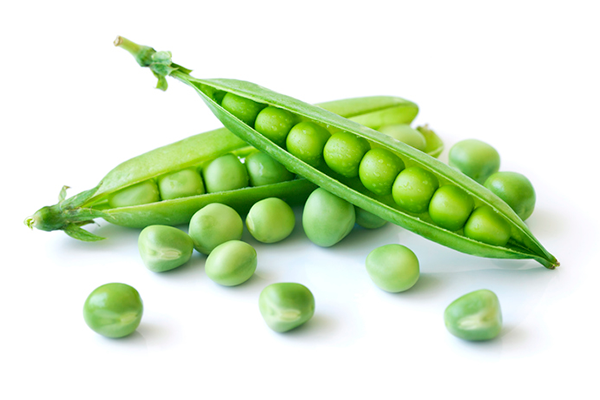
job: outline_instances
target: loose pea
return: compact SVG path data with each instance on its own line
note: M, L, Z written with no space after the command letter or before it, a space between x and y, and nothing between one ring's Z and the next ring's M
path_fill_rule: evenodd
M430 200L439 185L436 177L432 174L422 168L414 166L403 170L397 177L393 184L392 193L394 201L400 206L409 212L418 213L425 212L428 208Z
M285 332L295 328L305 323L313 317L315 309L315 300L313 295L309 289L303 285L298 283L276 283L268 286L263 289L259 297L259 308L260 312L268 326L273 330L277 332Z
M323 150L324 159L328 166L334 171L346 177L355 177L359 175L359 166L362 159L365 154L370 148L368 141L363 138L347 132L339 132L330 137Z
M219 284L225 286L236 286L248 280L255 272L257 265L257 254L254 248L247 243L237 240L231 240L216 247L209 255L206 261L205 268L205 272L210 279Z
M383 227L388 222L381 218L376 215L366 211L363 209L355 206L356 218L355 222L360 226L366 229L375 229Z
M388 195L392 193L392 186L397 176L405 167L404 162L397 156L388 150L381 148L375 148L370 150L365 154L360 163L359 172L360 179L364 186L372 192L379 195Z
M421 151L424 151L426 147L426 141L422 133L407 124L398 124L396 125L391 125L385 126L380 128L379 131L404 143Z
M500 157L498 152L490 145L482 141L474 139L467 139L457 143L449 150L449 165L457 169L482 185L488 177L499 170L500 164Z
M332 246L340 241L349 234L353 227L355 222L355 213L354 206L350 203L330 193L323 189L319 188L312 192L306 202L303 213L303 228L308 238L314 243L323 247L328 247Z
M253 127L258 113L267 106L246 98L238 96L232 93L227 93L223 98L221 102L221 106L249 126Z
M395 293L405 291L412 287L419 280L420 271L418 259L412 251L406 247L398 244L389 244L377 248L370 252L366 260L366 268L369 275L375 284L380 288L386 291Z
M452 231L456 231L463 227L474 208L474 202L471 196L457 186L451 185L446 185L441 187L435 192L429 205L429 214L433 221L439 226Z
M500 333L502 326L502 316L498 297L492 291L485 289L481 289L464 295L451 303L446 309L444 313L444 317L445 325L449 332L455 336L466 340L477 341L493 339Z
M271 106L264 108L258 115L255 124L255 130L261 133L279 146L284 146L288 134L294 125L296 119L293 114L285 110Z
M522 174L514 172L507 172L501 171L492 175L485 181L484 186L494 193L508 204L523 221L530 217L533 212L535 207L536 197L535 191L530 181Z
M294 175L290 172L282 165L267 154L260 152L255 152L246 157L245 163L248 173L251 185L254 186L260 186L293 180Z
M84 320L89 327L96 332L104 336L112 338L118 338L126 336L134 332L140 324L143 313L143 304L140 296L137 290L127 284L119 283L109 283L96 288L87 298L84 304L83 310Z
M160 195L156 183L152 180L147 180L118 191L109 196L108 201L111 208L115 208L133 206L156 202L160 200Z
M464 234L469 238L493 245L504 246L510 238L511 234L510 225L497 213L490 206L481 206L475 209L467 221L464 228Z
M246 168L236 156L232 154L227 154L214 160L205 168L203 172L206 191L210 193L225 191L243 188L248 186L248 175Z
M174 199L184 197L199 195L205 193L203 182L201 176L195 168L191 168L165 175L158 179L158 184L160 195L163 200Z
M314 123L308 121L304 121L295 125L288 134L286 141L286 147L289 152L296 157L312 166L316 167L321 164L323 157L323 149L331 134L324 128Z
M189 226L189 235L192 239L196 250L204 254L209 254L214 248L223 243L232 240L237 240L241 239L243 228L243 221L237 212L230 207L219 203L213 203L204 207L195 213L191 219Z
M277 198L267 198L254 204L250 210L246 219L246 224L249 231L254 238L263 243L273 243L278 242L288 237L294 229L295 223L295 217L292 208L282 200Z
M178 267L186 263L191 257L194 247L193 242L190 236L184 232L174 227L161 225L152 225L143 229L138 239L138 248L143 261L147 268L155 272L161 272L170 270Z

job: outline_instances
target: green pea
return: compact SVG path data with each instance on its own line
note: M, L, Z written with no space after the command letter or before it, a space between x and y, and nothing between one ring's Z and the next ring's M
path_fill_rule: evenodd
M346 177L355 177L359 175L359 166L362 159L365 154L370 148L368 141L362 137L346 132L338 132L329 138L323 150L324 159L327 165L334 171Z
M96 332L104 336L112 338L118 338L126 336L134 332L140 324L143 313L143 304L140 296L137 290L127 284L119 283L109 283L96 288L87 298L84 304L83 311L84 320L89 327Z
M266 185L293 180L294 175L290 172L282 165L267 154L260 152L255 152L246 157L245 163L248 173L251 185L256 187Z
M260 111L256 119L255 126L255 130L259 132L281 147L286 143L286 139L288 134L294 125L296 120L295 116L288 111L271 106L269 106Z
M411 288L418 281L420 274L419 262L415 254L405 246L397 244L389 244L377 248L370 252L366 260L366 268L369 275L373 282L380 288L386 291L394 293L405 291Z
M227 154L212 161L203 171L205 186L208 193L220 192L225 191L243 188L248 186L248 175L246 168L236 156L232 154Z
M485 182L484 186L494 193L508 204L523 221L530 217L533 212L535 207L536 197L535 191L530 181L522 174L514 172L506 172L502 171L491 175Z
M421 151L424 151L426 147L426 142L425 138L421 132L407 124L398 124L396 125L389 125L379 128L379 131L408 145L412 147Z
M439 185L436 177L432 174L422 168L414 166L403 170L397 177L393 184L392 193L394 201L401 207L409 212L418 213L425 212L428 208L429 202Z
M221 102L221 106L243 122L252 127L253 127L258 114L266 105L254 101L243 97L238 96L232 93L227 93L223 98Z
M363 209L355 206L356 217L355 222L360 226L366 229L375 229L380 228L387 224L387 221L381 218L376 215L366 211Z
M120 190L112 194L108 198L108 202L111 208L115 208L133 206L151 203L160 201L160 195L156 183L152 180L147 180Z
M467 139L457 143L449 150L449 165L457 169L482 185L488 177L499 170L500 164L500 157L498 152L490 145L482 141L474 139Z
M255 272L257 265L257 254L254 248L247 243L237 240L231 240L216 247L209 255L206 261L205 268L205 272L210 279L219 284L225 286L235 286L247 281Z
M509 224L497 213L490 206L481 206L475 209L465 224L464 231L465 236L491 245L504 246L510 238L511 234L511 229Z
M203 182L201 176L195 168L191 168L165 175L158 179L158 185L160 193L160 197L164 200L174 199L179 198L198 195L205 193Z
M259 241L265 243L273 243L278 242L288 237L294 229L295 223L295 218L293 210L287 203L280 199L276 198L267 198L254 204L247 215L246 222L247 227L252 236Z
M362 159L359 168L359 177L364 186L372 192L379 195L388 195L392 193L392 186L397 176L405 167L404 162L397 156L388 150L381 148L374 148L366 153Z
M313 295L309 289L303 285L298 283L275 283L264 288L260 294L259 299L259 309L262 316L269 327L276 332L285 332L295 328L305 323L313 317L315 309L315 300Z
M323 189L319 188L312 192L306 202L303 213L303 228L308 238L314 243L322 247L328 247L332 246L340 241L350 233L355 223L355 210L352 204L330 193Z
M441 227L452 231L456 231L463 227L474 208L474 202L471 196L457 186L451 185L446 185L439 188L434 194L429 205L429 215L436 224Z
M138 248L143 261L147 268L155 272L161 272L170 270L178 267L184 264L191 258L194 246L191 237L184 232L174 227L161 225L152 225L143 229L138 239Z
M189 235L192 239L196 250L204 254L208 254L212 252L214 248L221 244L231 240L237 240L241 239L243 228L243 221L237 212L232 208L223 204L217 203L213 203L204 207L195 213L190 221L189 228Z
M286 141L286 149L294 156L312 166L317 167L322 163L324 146L330 137L329 131L317 124L308 121L304 121L295 125L288 134Z
M499 300L495 293L486 289L481 289L464 295L451 303L446 309L444 313L444 317L445 325L449 332L462 339L473 341L479 341L493 339L500 333L502 326L502 317Z

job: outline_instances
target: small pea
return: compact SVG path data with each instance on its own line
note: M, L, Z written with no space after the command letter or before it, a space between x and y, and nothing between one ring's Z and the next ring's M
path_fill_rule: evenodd
M246 157L245 163L248 173L251 185L256 187L266 185L293 180L294 175L290 172L281 164L267 154L260 152L255 152Z
M285 332L295 328L305 323L313 317L315 309L315 300L313 295L307 287L298 283L286 283L272 284L264 288L260 294L259 299L259 310L264 320L271 329L277 332Z
M284 146L288 134L294 125L296 120L295 116L288 111L271 106L269 106L260 111L256 119L255 126L255 130L262 134L279 146Z
M243 122L252 127L253 127L258 114L266 105L254 101L228 92L223 98L221 102L221 106Z
M356 218L355 222L360 226L366 229L377 229L382 227L387 224L387 221L380 217L361 208L355 206Z
M195 213L190 221L189 228L189 235L192 239L196 250L204 254L209 254L214 248L223 243L232 240L240 240L243 232L243 222L239 214L232 208L226 205L218 203L213 203L204 207Z
M418 281L420 274L419 262L415 254L405 246L397 244L389 244L377 248L370 252L366 260L366 268L370 277L377 286L386 291L394 293L405 291L411 288Z
M488 177L499 170L500 164L500 156L496 149L490 145L482 141L475 139L466 139L455 144L449 151L449 165L457 169L477 182L483 184Z
M143 313L143 304L140 296L137 290L127 284L119 283L109 283L96 288L87 298L84 304L83 311L84 320L89 327L96 332L104 336L112 338L118 338L126 336L134 332L140 324Z
M248 186L248 174L246 168L236 156L232 154L226 154L214 160L204 168L203 173L207 193L219 192L243 188Z
M434 194L429 205L429 215L436 224L441 227L452 231L456 231L463 227L474 208L474 202L471 196L459 187L452 185L444 185L438 189Z
M485 182L484 186L494 193L508 204L523 221L530 217L535 208L536 196L533 186L527 177L519 173L502 171L491 175Z
M305 204L302 220L304 230L308 238L314 243L322 247L328 247L332 246L340 241L350 233L355 223L355 210L352 204L330 193L323 189L319 188L312 192Z
M355 177L359 175L359 166L364 155L370 148L368 141L361 137L347 132L338 132L329 138L323 150L323 156L326 163L332 170L346 177Z
M201 176L195 168L189 168L162 176L158 180L158 185L160 193L160 197L164 200L174 199L179 198L198 195L205 193L203 182Z
M511 234L511 229L509 224L497 213L490 206L480 206L474 210L464 226L464 235L470 238L489 244L500 246L504 246L510 238Z
M399 124L395 125L389 125L379 128L379 131L412 147L421 151L424 151L426 147L426 141L424 135L416 129L407 124Z
M143 229L138 238L138 248L143 261L147 268L155 272L161 272L171 270L184 264L191 258L194 246L193 241L189 235L182 231L174 227L161 225L152 225Z
M368 151L363 157L359 167L359 177L364 186L372 192L379 195L388 195L392 193L392 186L397 176L405 167L404 162L397 156L388 150L381 148L375 148Z
M160 201L160 195L156 183L152 180L147 180L120 190L110 195L108 199L108 202L111 208L118 208L146 204Z
M231 240L216 247L209 255L205 264L205 272L210 279L219 284L225 286L235 286L247 281L255 272L257 265L257 254L254 248L247 243L237 240Z
M267 198L254 204L247 215L246 222L248 230L254 238L263 243L273 243L278 242L288 237L294 229L295 223L295 216L291 207L285 202L278 198Z
M439 185L437 179L434 175L420 167L413 166L404 170L399 174L394 182L392 189L393 200L401 207L409 212L420 213L427 211L429 202Z
M317 167L322 163L323 155L323 149L330 136L329 131L317 124L308 121L304 121L295 125L288 134L286 141L286 148L294 156L312 166Z
M500 333L502 326L502 317L499 300L495 293L486 289L481 289L464 295L455 300L445 309L444 316L445 325L449 332L455 336L465 340L476 341L489 340L494 338Z

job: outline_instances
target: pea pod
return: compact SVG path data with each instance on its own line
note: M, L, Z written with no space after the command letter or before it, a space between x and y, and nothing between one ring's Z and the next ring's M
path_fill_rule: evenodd
M144 57L136 57L140 65L150 67L154 74L163 78L169 75L194 88L206 104L225 126L242 139L258 149L270 155L285 166L288 170L301 176L332 193L367 211L436 242L462 252L483 257L513 259L534 259L551 270L559 265L558 260L545 249L528 228L507 204L491 192L461 173L456 171L433 157L371 129L326 110L278 93L249 82L227 79L199 79L191 77L188 70L172 63L168 52L153 53L151 48L144 47ZM440 185L451 184L460 188L474 199L475 205L488 207L509 226L510 238L505 245L491 244L465 236L463 230L451 231L436 225L426 212L408 212L397 205L391 195L377 195L366 189L359 179L345 177L335 173L326 167L313 167L282 148L222 107L217 101L223 93L252 101L264 106L273 106L289 112L303 120L318 124L332 132L347 132L398 155L408 167L418 167L437 180ZM118 43L135 56L139 51L127 41L117 39Z

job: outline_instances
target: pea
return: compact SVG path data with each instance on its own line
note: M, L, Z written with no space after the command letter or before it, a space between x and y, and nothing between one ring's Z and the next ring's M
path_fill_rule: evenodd
M375 229L383 227L388 222L381 218L376 215L366 211L363 208L355 207L356 218L355 221L358 225L366 229Z
M488 177L499 170L500 164L500 156L496 149L490 145L482 141L475 139L467 139L457 143L449 150L449 165L457 169L477 182L483 184Z
M494 193L508 204L523 221L530 217L533 212L535 207L536 197L535 191L530 181L522 174L514 172L506 172L502 171L494 173L485 181L484 186Z
M255 272L257 265L257 254L254 248L247 243L237 240L232 240L221 244L214 249L209 255L206 261L205 268L205 272L210 279L219 284L225 286L236 286L248 280Z
M250 210L246 219L246 224L249 231L254 238L263 243L273 243L278 242L288 237L294 229L295 223L295 217L292 208L282 200L277 198L267 198L254 204Z
M411 288L418 281L420 273L419 262L415 254L405 246L397 244L389 244L377 248L370 252L366 260L366 268L369 275L373 282L380 288L386 291L394 293L405 291Z
M160 197L164 200L174 199L179 198L204 194L205 192L203 182L201 176L195 168L189 168L162 176L158 180L158 185L160 193Z
M156 183L152 180L147 180L118 191L112 194L108 198L108 202L111 208L125 207L146 204L160 201L160 195Z
M309 289L303 285L298 283L286 283L272 284L264 288L260 294L259 299L259 309L262 316L269 327L276 332L285 332L295 328L305 323L313 317L315 309L315 300L313 295Z
M404 162L397 156L388 150L381 148L375 148L368 151L363 157L359 167L359 177L364 186L372 192L379 195L388 195L392 193L392 186L397 176L405 167Z
M255 126L255 130L259 132L281 147L284 146L288 134L294 125L296 119L294 115L285 110L270 106L261 110L256 119Z
M422 133L407 124L399 124L395 125L390 125L379 128L380 132L385 134L421 151L424 151L426 147L426 142L425 138Z
M294 175L290 172L282 165L267 154L260 152L255 152L246 157L245 163L248 173L251 185L256 187L266 185L293 180Z
M436 177L432 174L422 168L414 166L404 170L399 174L394 182L392 189L393 200L401 207L407 211L415 213L420 213L425 212L428 208L429 202L439 185Z
M228 92L223 98L221 102L221 106L243 122L252 127L253 127L258 114L266 105L261 104L249 99L235 95L235 94Z
M370 148L368 141L362 137L346 132L339 132L330 137L323 150L324 159L327 165L334 171L346 177L355 177L359 175L359 166L362 159L365 154Z
M453 185L446 185L439 188L434 194L429 205L429 215L436 224L441 227L452 231L456 231L463 227L474 208L474 201L465 191Z
M84 304L83 311L84 320L89 327L96 332L104 336L112 338L118 338L126 336L134 332L140 324L143 312L143 304L140 296L137 290L127 284L119 283L109 283L96 288L87 298Z
M481 206L475 209L465 224L464 231L465 236L485 243L500 246L504 246L510 238L511 234L510 225L498 214L490 206Z
M329 131L321 126L308 121L304 121L297 124L292 128L287 137L286 142L286 148L294 156L312 166L318 167L322 162L324 147L330 136Z
M210 254L218 245L231 240L237 240L241 239L243 228L243 221L237 212L230 207L219 203L213 203L204 207L195 213L191 219L189 226L189 235L192 239L196 250L204 254Z
M308 238L314 243L322 247L328 247L332 246L340 241L349 234L353 227L355 222L355 210L352 204L330 193L323 189L319 188L312 192L307 200L304 208L302 220L304 230Z
M227 154L213 160L203 171L205 186L208 193L220 192L225 191L243 188L248 186L248 175L246 168L236 156L232 154Z
M147 268L155 272L161 272L170 270L178 267L184 264L191 258L194 246L191 237L184 232L174 227L161 225L152 225L143 229L138 238L138 248L143 261Z
M455 300L445 309L444 316L445 325L449 332L455 336L465 340L476 341L487 340L495 338L500 332L502 327L502 316L498 298L494 292L486 289L481 289L464 295Z

